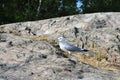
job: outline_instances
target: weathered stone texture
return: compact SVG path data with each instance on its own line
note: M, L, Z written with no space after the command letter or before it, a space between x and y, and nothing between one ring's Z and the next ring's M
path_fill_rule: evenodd
M50 19L38 21L26 22L22 22L10 24L2 25L0 27L0 80L119 80L120 78L120 69L119 65L117 71L108 71L99 69L84 63L80 62L75 63L70 61L65 56L61 50L59 50L59 47L57 43L57 38L61 36L64 36L69 42L74 44L80 47L85 48L91 51L92 52L88 52L88 54L95 53L96 55L101 54L107 54L107 59L105 55L106 62L107 61L111 63L120 64L120 13L118 12L114 13L110 12L112 13L100 13L86 14L82 14L57 18ZM101 62L105 60L101 58L105 56L97 56L97 59L101 61ZM75 61L75 58L70 59Z

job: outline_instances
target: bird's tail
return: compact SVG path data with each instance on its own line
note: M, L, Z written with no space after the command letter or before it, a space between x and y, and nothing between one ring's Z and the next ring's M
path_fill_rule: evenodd
M81 49L81 51L85 52L89 51L86 49Z

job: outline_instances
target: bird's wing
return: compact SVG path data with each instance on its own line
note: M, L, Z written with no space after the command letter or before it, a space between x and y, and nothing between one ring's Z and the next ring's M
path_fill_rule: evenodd
M82 51L84 50L80 48L71 44L67 43L64 47L65 49L72 52L73 50L73 52L76 51Z

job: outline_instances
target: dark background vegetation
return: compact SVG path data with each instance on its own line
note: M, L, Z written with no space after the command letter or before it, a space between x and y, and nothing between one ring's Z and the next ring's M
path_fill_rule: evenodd
M119 12L120 10L120 0L0 0L0 24L15 23L13 22L29 21L38 20L51 18L55 17L59 17L64 16L78 14L88 13L99 12ZM82 4L82 6L78 7L77 4L77 2L81 2Z

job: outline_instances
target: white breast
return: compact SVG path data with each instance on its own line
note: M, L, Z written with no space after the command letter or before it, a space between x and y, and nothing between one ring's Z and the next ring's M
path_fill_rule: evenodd
M68 51L64 48L66 47L61 43L59 43L60 48L64 51Z

